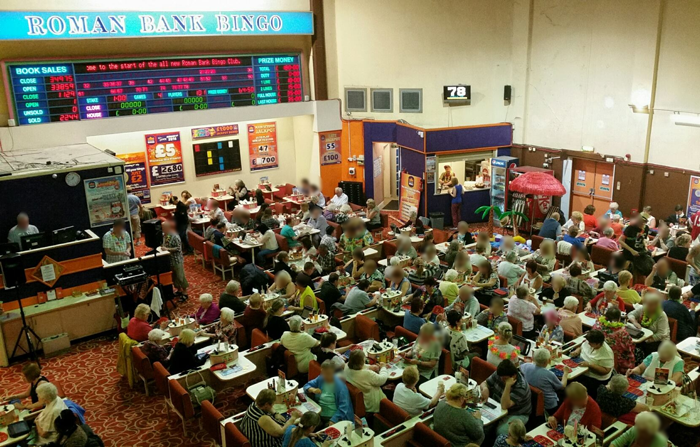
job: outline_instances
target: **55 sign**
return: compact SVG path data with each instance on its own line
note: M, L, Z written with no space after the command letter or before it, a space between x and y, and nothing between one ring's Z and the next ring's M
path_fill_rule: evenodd
M330 132L323 132L319 133L320 159L321 165L341 164L341 131L332 131Z
M147 158L150 177L150 182L151 186L155 186L166 185L175 183L184 182L184 174L182 153L179 132L169 132L171 133L151 134L146 135Z

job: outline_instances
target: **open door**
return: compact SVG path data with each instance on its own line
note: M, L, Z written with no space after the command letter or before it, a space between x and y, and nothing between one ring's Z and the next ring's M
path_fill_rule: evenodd
M384 177L388 175L388 172L385 172L385 151L385 146L391 146L387 143L375 143L373 145L373 173L374 199L377 205L381 204L384 200Z

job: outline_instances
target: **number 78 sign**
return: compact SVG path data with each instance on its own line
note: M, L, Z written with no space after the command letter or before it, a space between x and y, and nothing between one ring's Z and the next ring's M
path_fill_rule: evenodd
M319 135L320 157L320 165L326 165L337 164L341 163L341 131L332 131L330 132L320 132Z

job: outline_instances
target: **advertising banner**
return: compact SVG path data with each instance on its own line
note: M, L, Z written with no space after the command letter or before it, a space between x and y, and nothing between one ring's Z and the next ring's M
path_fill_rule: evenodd
M150 203L151 199L150 191L148 183L146 160L146 156L144 152L137 153L119 154L116 156L125 162L126 185L132 187L132 193L138 197L143 204Z
M278 153L276 135L276 122L269 122L265 123L247 124L249 146L250 164L251 171L275 168L279 167Z
M323 132L319 133L320 145L320 165L326 165L337 164L341 163L341 131L332 131L330 132Z
M84 185L91 227L96 227L110 224L115 220L119 218L128 218L129 212L126 197L126 192L124 182L124 177L121 175L115 175L106 177L84 180Z
M191 129L191 137L193 141L204 139L215 138L234 135L238 135L239 131L239 127L238 124L228 124L226 125L221 125L196 128Z
M687 216L691 216L700 210L700 176L691 176L690 179L688 196L687 211Z
M400 199L399 204L400 220L405 221L409 219L411 212L418 212L418 208L420 203L420 198L423 187L423 179L419 177L411 175L403 171L401 174Z
M147 157L150 176L150 186L158 186L184 182L184 172L182 152L179 132L168 132L170 133L152 134L145 135L146 141Z

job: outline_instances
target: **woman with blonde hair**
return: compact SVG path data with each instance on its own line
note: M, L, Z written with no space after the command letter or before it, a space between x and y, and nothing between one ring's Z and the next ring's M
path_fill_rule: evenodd
M514 419L509 422L508 434L502 434L498 436L493 447L518 447L526 441L526 434L527 432L524 423L518 419Z
M511 344L511 342L513 335L513 329L511 324L507 322L503 322L498 325L497 334L488 341L488 348L487 361L497 367L504 359L510 359L513 364L517 366L519 363L520 348Z
M562 229L565 233L570 227L575 226L582 232L585 231L585 224L583 220L583 214L578 211L574 211L571 215L570 219L562 226Z
M633 276L630 272L626 270L622 270L618 275L619 288L617 289L617 293L618 297L622 299L624 303L631 305L641 303L642 299L638 292L630 287L633 277Z
M367 229L371 231L378 229L382 227L381 216L380 210L379 210L374 199L368 199L366 203L367 207L366 214L366 218L370 220L365 224Z
M194 331L190 329L183 329L178 337L178 341L173 350L171 355L169 371L172 375L180 374L181 372L196 368L202 365L207 361L206 357L198 358L196 355L196 349L194 349L194 343L196 335Z
M321 426L321 418L318 413L312 411L308 411L302 415L296 425L290 425L285 432L282 443L282 447L317 447L317 445L311 437L317 428ZM324 447L330 446L333 441L328 437L321 445Z
M148 334L157 324L152 325L147 322L151 314L151 307L144 303L138 305L134 311L134 317L129 322L127 329L127 335L132 339L139 342L145 342L148 338ZM162 329L163 328L167 327L167 322L161 324Z
M269 288L267 293L279 293L280 297L285 299L289 299L294 295L296 291L296 287L294 283L290 274L285 270L280 270L277 274L273 283Z
M611 447L667 447L669 444L667 438L660 432L661 422L658 416L650 411L645 411L638 414L635 420L635 425L612 442Z
M434 431L449 441L453 447L464 447L471 443L481 445L484 441L485 436L481 412L478 410L473 412L466 408L468 403L472 401L469 391L465 385L461 383L455 383L446 391L446 399L438 404L434 413Z
M432 400L422 395L416 388L420 378L420 374L415 366L409 366L404 369L402 376L402 383L398 384L394 392L393 402L412 416L418 415L432 407L436 406L440 398L444 393L444 383L439 383Z
M566 398L556 412L548 418L548 424L552 429L556 429L558 425L573 425L576 421L579 426L584 426L589 429L601 427L602 413L597 403L588 394L586 387L578 382L572 382L566 388Z
M272 340L276 340L280 339L284 332L291 330L286 320L282 316L285 311L285 305L283 299L275 299L269 306L267 310L267 315L263 323L263 326L267 333L268 337Z

